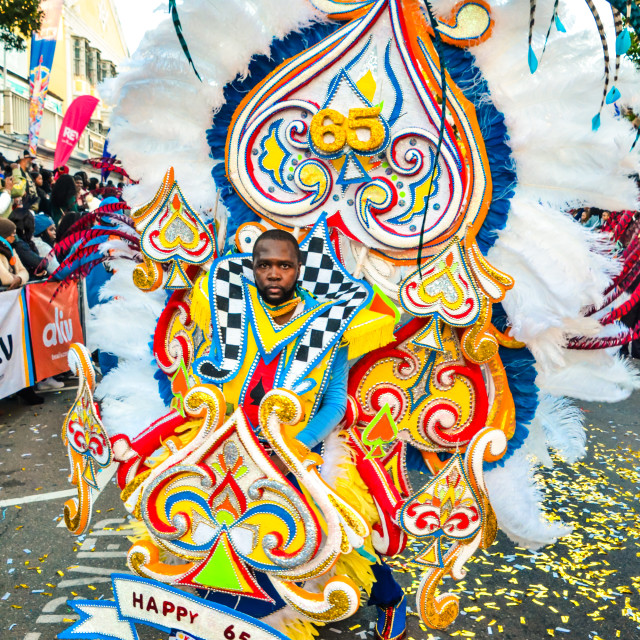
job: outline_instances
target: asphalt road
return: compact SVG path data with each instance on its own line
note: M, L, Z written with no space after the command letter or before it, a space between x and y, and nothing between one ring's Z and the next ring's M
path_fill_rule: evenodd
M461 614L446 632L422 629L415 614L410 615L408 637L417 640L456 638L534 639L551 637L581 640L640 639L640 484L640 393L625 402L615 405L586 404L590 452L585 460L571 467L558 460L554 469L540 472L549 509L566 521L576 524L573 534L537 553L517 548L501 534L488 552L481 552L467 564L468 574L462 582L445 581L447 589L459 592ZM75 394L70 390L48 393L46 404L32 409L12 400L0 400L0 626L2 637L23 640L51 640L75 618L65 601L74 598L111 598L110 572L126 570L127 532L121 529L126 517L114 480L102 473L104 488L95 501L91 532L76 540L61 523L63 503L71 496L66 456L59 438L63 417ZM374 611L364 606L356 618L320 629L320 640L372 637ZM393 561L401 581L409 593L416 588L419 575L408 554ZM161 640L159 632L138 626L141 640Z

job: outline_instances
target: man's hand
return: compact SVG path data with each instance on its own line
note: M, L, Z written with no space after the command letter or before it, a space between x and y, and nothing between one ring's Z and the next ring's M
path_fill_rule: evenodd
M21 287L22 285L22 280L19 276L15 275L13 280L10 286L9 285L9 290L14 290Z
M9 175L5 177L4 184L4 190L6 191L10 194L14 186L14 183L13 176Z

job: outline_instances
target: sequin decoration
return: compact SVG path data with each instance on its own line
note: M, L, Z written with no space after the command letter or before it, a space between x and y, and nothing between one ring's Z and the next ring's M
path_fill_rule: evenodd
M79 383L76 398L65 419L62 432L63 443L66 445L71 469L70 482L78 487L78 497L67 501L64 506L64 520L67 527L73 534L80 535L85 532L91 518L92 504L91 488L97 489L96 477L99 471L111 464L112 454L109 439L102 424L93 400L93 391L95 387L95 376L90 354L83 344L73 343L69 352L69 363L71 370L78 375Z
M390 0L358 5L362 17L345 25L325 40L284 63L251 91L234 115L227 139L226 169L229 180L244 202L263 218L281 227L310 227L325 211L330 224L350 237L397 262L415 260L421 239L425 246L424 255L437 254L454 234L472 233L485 215L490 195L488 164L473 109L448 78L447 83L447 117L455 127L445 127L443 145L437 144L442 121L442 83L439 61L426 23L416 4ZM328 3L322 8L333 14L332 5L351 6L346 15L353 17L354 3ZM468 10L459 16L469 32ZM422 219L426 216L425 232L421 235Z
M168 263L170 267L169 275L164 285L165 289L191 289L192 283L185 269L185 265L202 265L214 257L216 252L212 231L203 222L197 212L192 209L184 197L175 179L173 169L170 169L165 176L162 187L151 202L134 213L135 226L141 234L141 248L146 260L158 263ZM157 283L152 266L148 265L144 272L137 275L137 284L150 289Z

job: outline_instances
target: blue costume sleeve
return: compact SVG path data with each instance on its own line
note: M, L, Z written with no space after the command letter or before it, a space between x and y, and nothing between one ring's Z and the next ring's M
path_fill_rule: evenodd
M312 450L316 445L327 437L344 416L347 403L347 389L348 369L347 348L343 347L338 350L331 368L332 372L325 391L322 397L318 411L305 427L297 436L297 440Z

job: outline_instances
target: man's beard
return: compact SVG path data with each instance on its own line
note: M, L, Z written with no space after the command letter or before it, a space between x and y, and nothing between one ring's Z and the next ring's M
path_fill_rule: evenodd
M288 290L281 288L282 292L277 298L273 298L269 295L268 290L269 287L262 289L256 282L256 286L259 294L264 301L269 304L281 304L291 300L295 293L297 284Z

